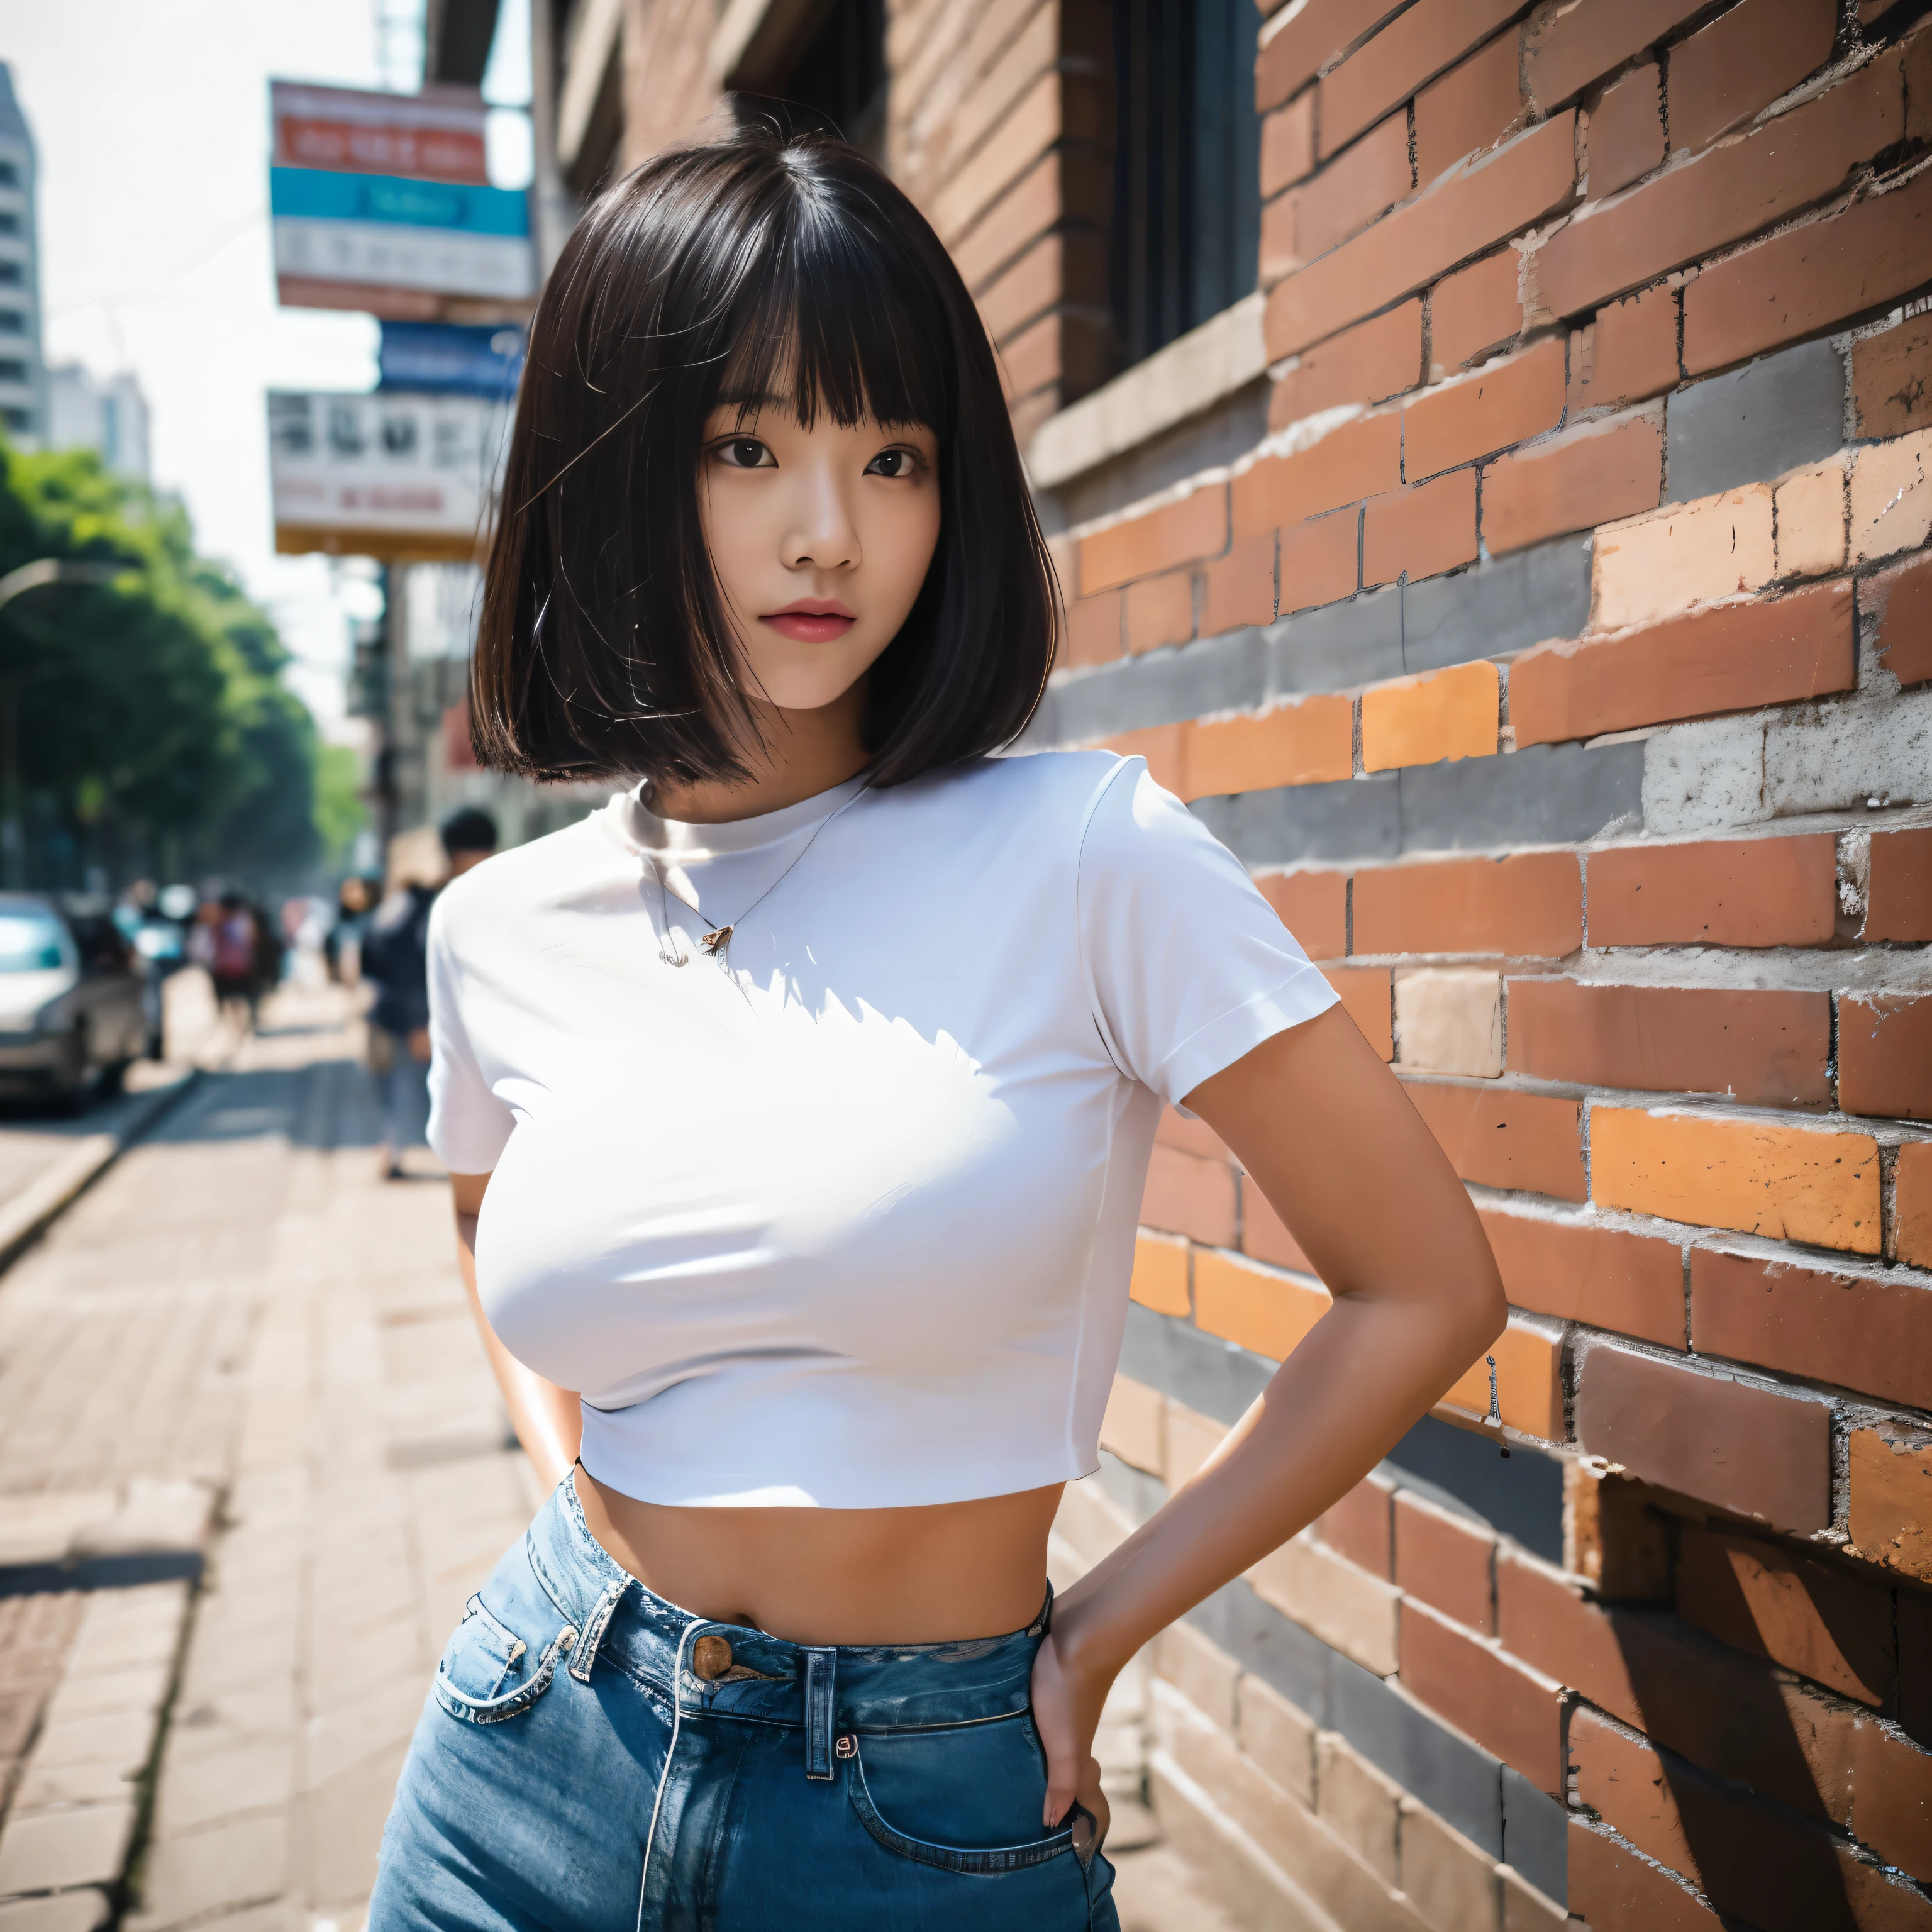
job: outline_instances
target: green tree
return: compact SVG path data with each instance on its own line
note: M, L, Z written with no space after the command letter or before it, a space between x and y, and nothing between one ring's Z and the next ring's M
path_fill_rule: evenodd
M316 778L314 819L326 866L333 872L345 868L356 839L368 823L368 816L362 795L363 778L361 757L352 748L345 746L323 744L320 748Z

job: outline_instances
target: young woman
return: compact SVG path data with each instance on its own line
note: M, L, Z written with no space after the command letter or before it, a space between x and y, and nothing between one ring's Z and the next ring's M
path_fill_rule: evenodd
M619 774L634 786L579 826L493 859L447 889L431 931L436 1146L453 1171L460 1253L518 1436L554 1494L477 1597L444 1654L388 1827L371 1928L1090 1928L1115 1927L1093 1735L1111 1681L1156 1632L1304 1526L1366 1473L1498 1331L1504 1301L1476 1215L1431 1136L1242 869L1134 760L1101 752L1001 757L1037 704L1054 653L1056 593L987 341L966 289L928 224L880 173L839 144L766 132L661 154L587 212L551 278L536 322L489 572L472 708L488 760L537 778ZM1295 1234L1335 1300L1207 1466L1119 1549L1056 1601L1046 1587L1046 1542L1064 1484L1090 1473L1124 1324L1138 1201L1162 1105L1184 1106L1217 1131Z

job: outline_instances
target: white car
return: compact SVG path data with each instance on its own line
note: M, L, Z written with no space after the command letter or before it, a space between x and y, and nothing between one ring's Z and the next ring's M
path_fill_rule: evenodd
M112 1088L148 1042L143 1010L143 976L106 903L62 895L0 893L0 1088L40 1093L76 1111L94 1090Z

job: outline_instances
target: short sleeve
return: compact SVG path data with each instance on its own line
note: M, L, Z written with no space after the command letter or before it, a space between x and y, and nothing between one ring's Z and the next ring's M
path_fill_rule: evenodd
M452 1173L482 1174L493 1172L514 1129L514 1114L492 1089L477 1059L461 1008L462 973L452 945L440 898L430 916L428 950L429 1021L432 1052L429 1079L431 1106L428 1136L430 1146Z
M1140 758L1126 760L1100 793L1086 822L1079 862L1079 919L1096 1020L1116 1065L1172 1104L1275 1034L1318 1016L1338 997L1235 859L1174 797L1154 782Z

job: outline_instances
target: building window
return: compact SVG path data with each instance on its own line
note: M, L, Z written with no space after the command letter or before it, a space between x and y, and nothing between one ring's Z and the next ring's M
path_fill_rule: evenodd
M21 233L21 221L17 213L8 211L0 211L0 236L17 236Z
M1122 366L1137 362L1226 308L1257 286L1259 225L1259 121L1255 109L1254 71L1258 16L1252 0L1114 0L1112 26L1115 120L1109 276L1110 307Z
M18 434L26 434L31 431L32 426L32 416L28 410L15 407L0 408L0 419L8 430Z
M800 53L782 93L785 100L824 115L850 143L884 163L886 80L884 45L885 0L838 0Z
M22 285L23 280L23 265L18 260L0 260L0 285L18 286Z
M0 334L20 334L26 332L26 318L20 310L0 309Z
M21 360L0 358L0 382L23 384L28 380L27 364Z
M0 160L0 187L16 188L20 184L20 176L16 164L11 161Z

